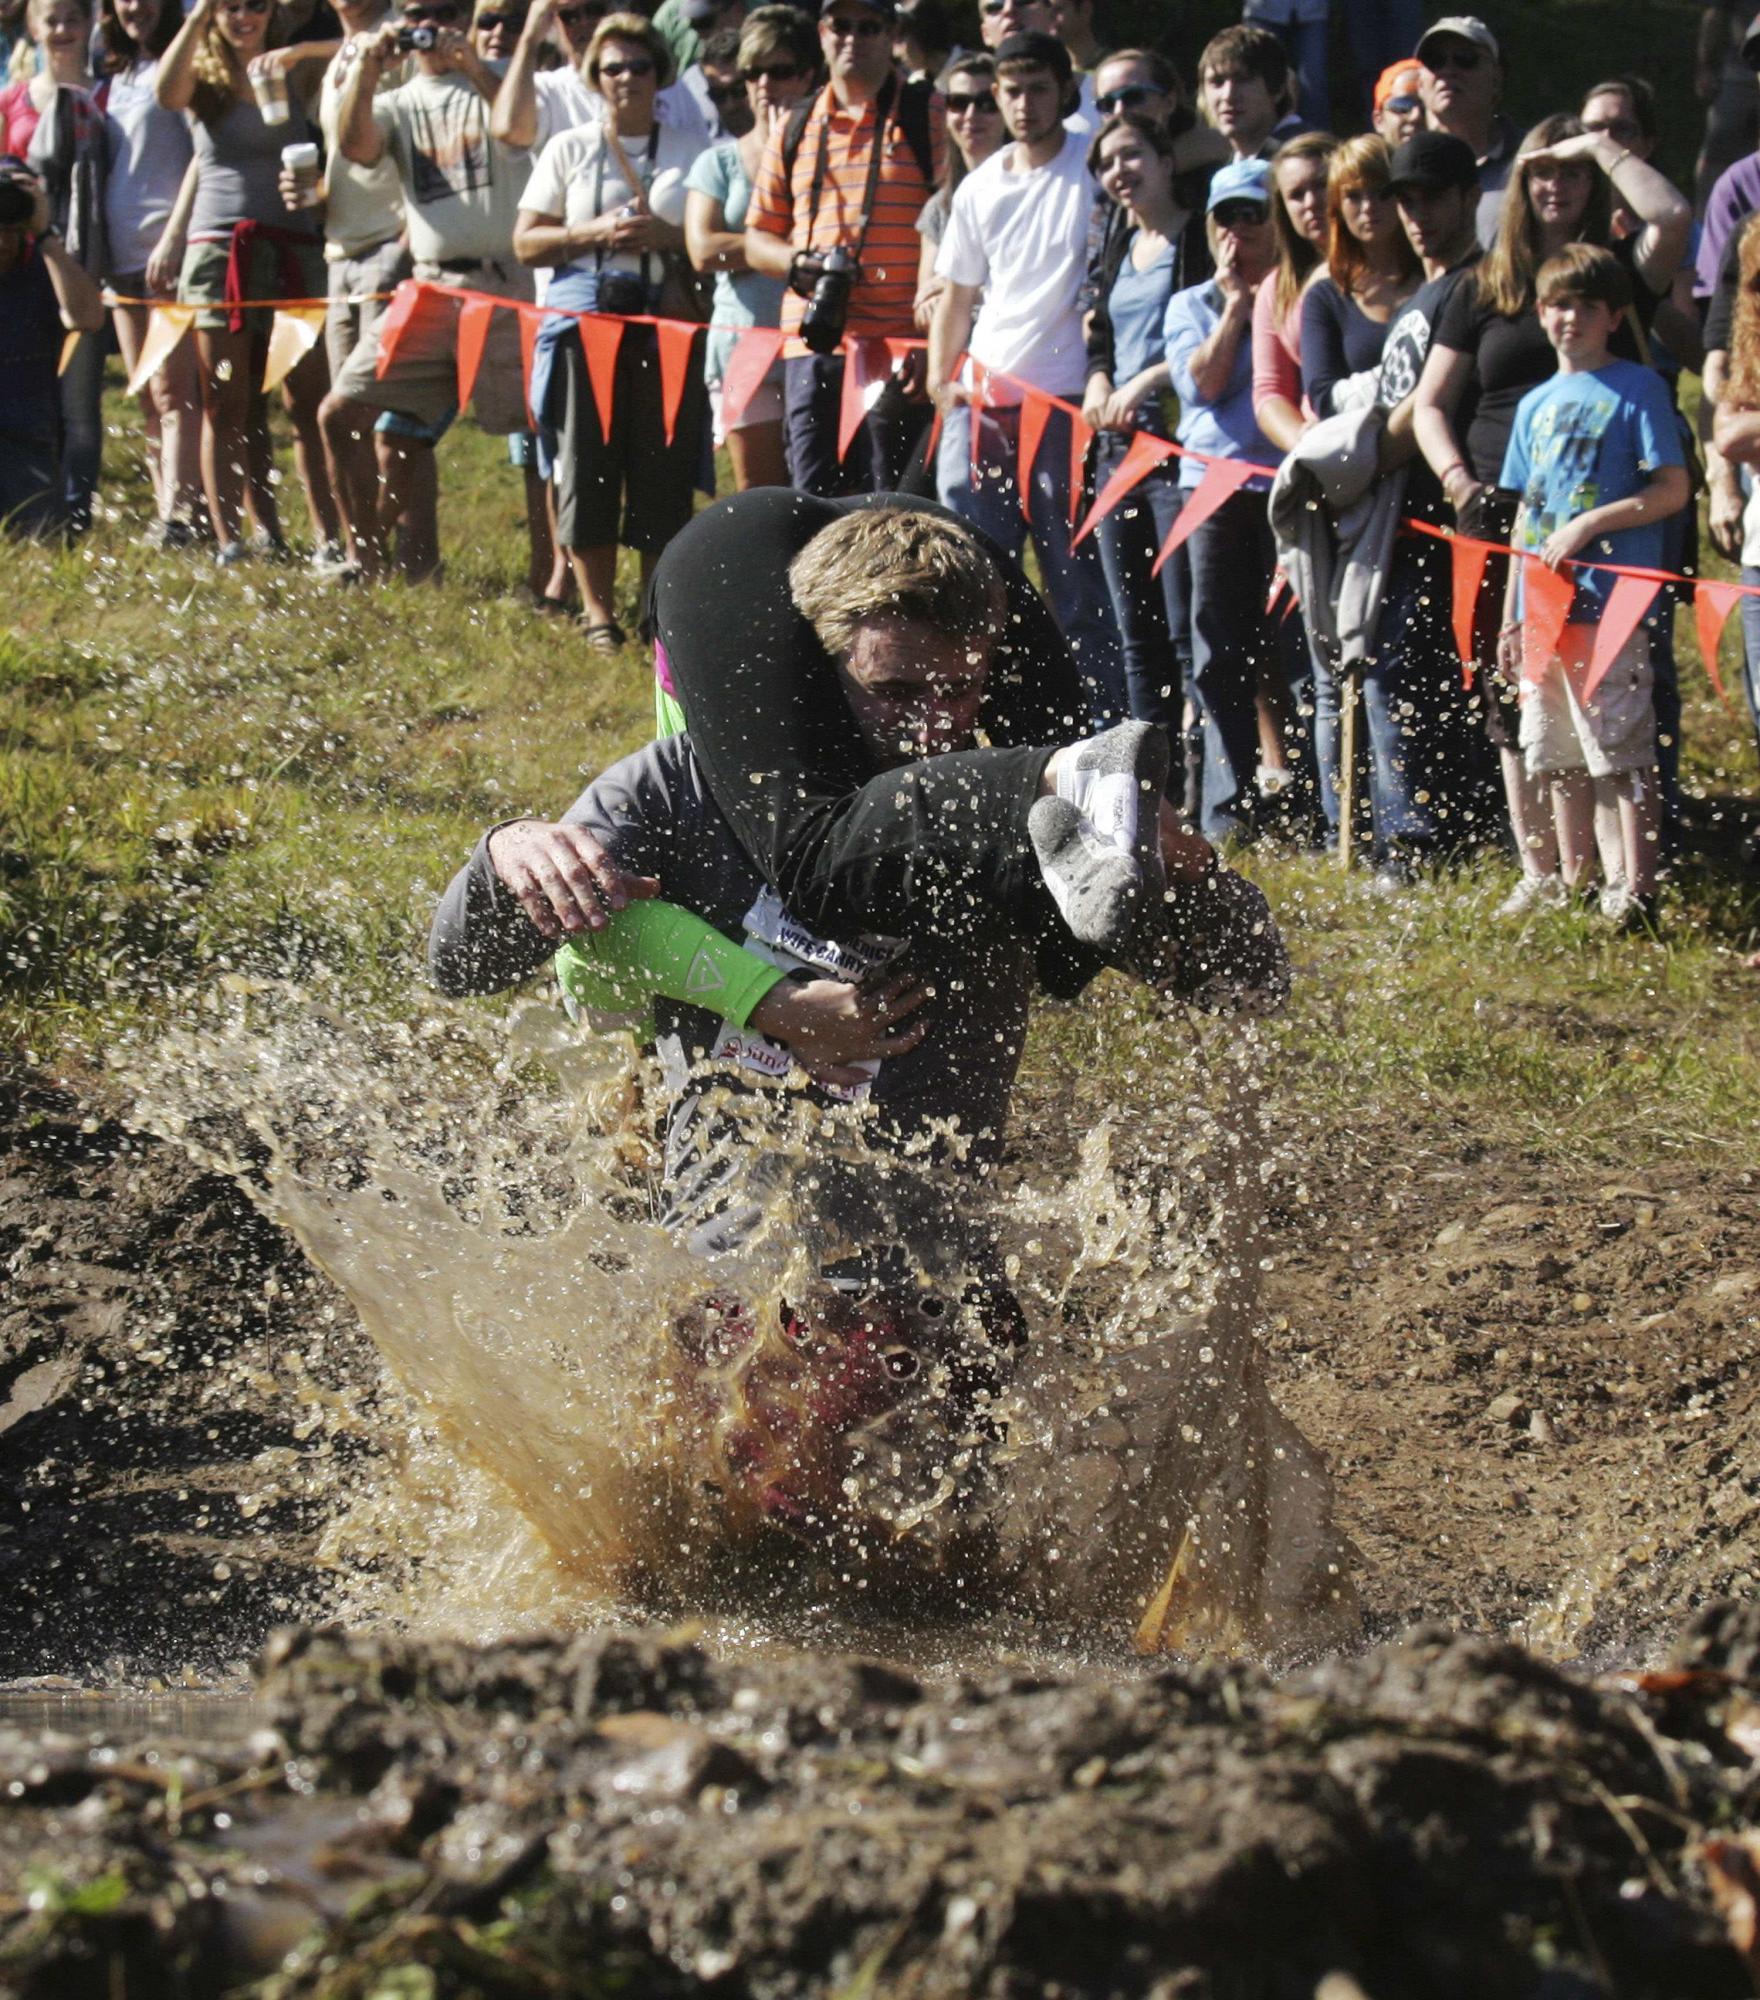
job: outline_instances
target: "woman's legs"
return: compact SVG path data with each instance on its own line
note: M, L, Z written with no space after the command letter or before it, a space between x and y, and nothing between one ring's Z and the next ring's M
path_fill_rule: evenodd
M1263 495L1244 492L1229 499L1190 536L1192 579L1192 683L1204 720L1205 749L1201 830L1208 839L1219 840L1250 830L1255 818L1260 735L1256 701L1260 666L1267 652L1264 601L1270 583L1263 538L1255 530L1264 523Z
M201 424L199 372L194 341L180 340L139 395L152 447L152 469L158 518L163 521L194 522L205 513L201 479ZM133 374L146 334L151 309L143 307L116 307L112 320L126 376Z
M241 538L246 478L251 446L248 434L253 400L250 384L252 342L249 333L199 329L197 335L203 420L201 454L202 480L216 541L222 553Z
M782 423L778 420L751 425L728 433L726 441L737 489L742 491L761 486L785 486L789 483Z
M321 549L331 544L341 547L345 530L332 483L318 414L330 387L328 360L322 343L315 344L284 380L282 396L293 429L295 462L305 494L313 541Z
M616 624L615 605L615 575L617 548L615 544L601 544L585 548L570 547L567 551L581 599L583 622L590 627Z
M1120 639L1129 709L1132 718L1156 723L1174 741L1185 687L1169 620L1164 580L1174 566L1170 561L1159 578L1152 574L1156 554L1166 532L1161 524L1164 508L1156 507L1153 474L1098 523L1095 532L1101 563ZM1119 433L1101 434L1095 473L1096 486L1102 488L1124 455L1126 441ZM1180 498L1174 487L1171 514L1176 517Z

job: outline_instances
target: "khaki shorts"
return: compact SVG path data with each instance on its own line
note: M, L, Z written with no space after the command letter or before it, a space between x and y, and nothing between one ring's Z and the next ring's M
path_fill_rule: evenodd
M1654 767L1657 751L1653 696L1654 680L1648 632L1641 627L1615 658L1587 705L1579 697L1587 666L1568 667L1555 656L1539 682L1523 688L1518 733L1527 771L1531 777L1582 772L1598 778Z
M372 295L390 293L414 268L407 247L395 238L357 257L344 257L328 262L328 308L323 332L332 381L339 377L354 350L385 310L389 299Z
M240 276L245 298L255 300L297 297L314 299L325 295L325 277L320 238L308 242L287 243L256 240L246 254ZM224 304L231 246L225 242L190 243L181 268L178 295L180 302L200 306L194 325L201 331L229 331L230 315ZM254 312L244 315L245 330L267 339L271 322L270 314ZM297 280L297 290L283 282L283 273L290 263Z
M334 384L336 397L379 411L393 411L427 425L441 424L457 406L456 346L459 299L431 300L405 330L384 376L376 375L381 320L366 330ZM529 426L518 315L508 310L492 314L471 404L481 429L493 434L524 432ZM533 298L531 272L512 262L457 274L417 265L414 276L527 303Z

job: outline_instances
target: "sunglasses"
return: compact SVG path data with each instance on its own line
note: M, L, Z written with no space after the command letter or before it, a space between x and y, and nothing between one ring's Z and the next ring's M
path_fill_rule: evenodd
M652 59L643 57L622 61L605 61L598 65L598 76L616 79L624 76L641 77L653 74L656 66Z
M1130 109L1163 94L1152 85L1134 84L1118 87L1095 98L1096 110L1103 116L1109 116L1120 110Z
M1263 223L1266 219L1266 211L1255 204L1249 203L1225 203L1212 211L1212 218L1219 227L1233 231Z
M743 69L740 73L742 83L751 84L763 80L773 83L781 83L798 79L803 72L796 65L754 66Z
M946 114L951 117L967 113L982 115L994 115L998 109L997 99L989 93L967 94L948 92L944 99Z
M476 15L473 26L477 31L486 33L505 29L518 31L526 19L524 12L487 12Z
M890 22L873 16L865 15L861 17L832 17L822 23L836 39L871 39L890 33Z
M981 12L987 16L995 16L1004 12L1011 4L1015 4L1015 0L981 0Z
M1433 51L1431 56L1423 59L1423 65L1434 73L1445 67L1468 72L1479 68L1485 59L1485 52L1470 44L1448 44Z
M1422 110L1422 99L1413 95L1398 95L1387 99L1383 109L1399 115L1408 115Z
M431 5L406 6L400 10L400 18L406 23L430 22L443 25L451 23L457 19L457 8L450 5Z

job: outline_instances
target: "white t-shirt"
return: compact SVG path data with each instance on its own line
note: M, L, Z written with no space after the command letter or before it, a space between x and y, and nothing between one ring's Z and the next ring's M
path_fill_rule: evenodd
M560 68L537 72L534 77L538 119L534 150L538 150L559 133L602 118L605 100L596 92L589 89L576 67L567 63ZM661 89L656 98L656 120L696 139L699 149L709 141L709 131L693 96L681 81Z
M112 275L132 275L145 269L174 206L191 154L191 139L183 114L164 109L157 102L155 87L158 62L155 58L114 74L104 87L104 109L109 130L110 160L103 196Z
M403 192L411 253L417 264L439 264L455 260L487 260L513 265L512 235L531 165L530 152L503 147L489 135L490 103L461 74L417 75L403 86L374 98L374 121L397 170Z
M1089 220L1097 188L1086 167L1087 140L1069 132L1057 156L1043 167L1019 172L1009 166L1016 147L1008 143L958 185L936 261L937 274L956 283L984 288L984 308L970 338L970 353L990 369L1003 371L1046 393L1080 398L1086 379L1086 355L1078 300L1085 273ZM996 382L988 399L999 405L1019 400L1017 390Z
M581 226L628 203L635 195L614 152L605 144L606 128L597 121L563 130L543 148L526 186L520 207L545 215L560 216L568 226ZM650 210L664 221L683 224L686 174L702 148L698 141L674 127L657 122L649 138L622 141L624 153L642 183ZM602 268L640 271L642 259L636 252L606 255ZM580 268L599 268L598 256L589 253L577 261Z
M341 95L359 47L356 38L348 38L326 68L319 92L319 120L326 148L328 197L324 220L327 260L336 261L357 257L400 235L404 220L402 187L395 162L387 155L368 168L345 159L337 140ZM386 67L375 92L377 96L399 87L415 73L413 63L406 61Z

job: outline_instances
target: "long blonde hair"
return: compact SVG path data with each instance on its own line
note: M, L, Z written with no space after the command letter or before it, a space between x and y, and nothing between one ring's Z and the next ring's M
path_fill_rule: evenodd
M1732 326L1726 401L1733 407L1760 409L1760 213L1748 217L1739 236L1739 281Z
M218 14L208 24L198 44L193 63L196 85L189 105L195 116L207 125L215 125L238 100L250 94L248 74L242 60L220 29ZM285 26L279 6L271 3L263 51L279 47L286 39Z
M1542 258L1540 231L1527 188L1527 162L1531 155L1584 132L1580 119L1570 114L1553 114L1536 125L1522 140L1501 208L1495 242L1479 266L1476 283L1481 303L1503 316L1514 317L1534 308L1536 275ZM1612 192L1608 177L1594 161L1584 161L1592 176L1591 192L1575 240L1605 247L1611 242Z
M1288 212L1278 180L1278 169L1287 162L1306 160L1328 160L1341 143L1331 133L1305 132L1282 144L1270 161L1271 215L1277 256L1274 301L1280 322L1292 312L1306 282L1320 262L1321 251L1298 232Z

